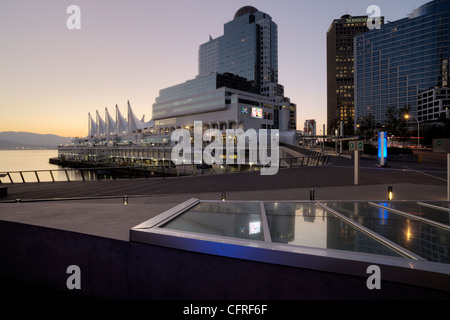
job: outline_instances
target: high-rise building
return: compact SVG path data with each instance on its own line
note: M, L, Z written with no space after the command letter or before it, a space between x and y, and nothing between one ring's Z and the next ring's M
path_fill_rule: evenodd
M277 26L269 15L260 11L253 7L246 6L237 11L233 20L225 24L223 36L208 41L200 46L198 63L199 73L196 78L168 88L162 89L153 106L153 113L152 118L155 122L155 131L159 134L168 134L179 128L193 128L195 121L203 121L204 129L215 128L222 130L240 128L245 129L278 129L282 131L296 131L296 105L290 102L289 98L284 97L283 88L278 82L278 61Z
M216 39L210 37L209 41L201 45L199 49L199 76L204 76L210 73L231 73L247 79L259 90L261 94L270 97L277 97L282 98L283 94L283 87L278 85L278 29L277 24L273 22L271 16L251 6L247 6L238 10L235 15L233 20L224 24L224 34Z
M304 125L304 130L303 132L305 136L307 135L312 136L316 136L316 121L313 119L309 119L311 120L305 120Z
M333 133L334 129L338 128L341 121L347 124L351 123L353 126L354 112L354 52L353 41L355 35L369 30L367 26L367 16L352 16L347 14L338 19L334 19L327 32L327 123L328 133Z
M448 77L450 53L450 0L435 0L420 7L411 13L408 17L382 25L380 29L373 30L355 36L355 119L370 114L374 115L376 122L384 124L386 120L386 111L388 107L401 107L410 106L410 116L412 122L436 119L446 114L446 102L433 101L433 107L429 104L434 94L429 92L431 88L448 88Z

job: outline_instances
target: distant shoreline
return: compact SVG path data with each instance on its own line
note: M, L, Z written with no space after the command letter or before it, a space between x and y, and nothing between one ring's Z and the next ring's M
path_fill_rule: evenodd
M6 147L0 147L0 151L20 151L41 150L56 150L59 148L57 147L50 147L46 146L48 147L10 147L4 148Z

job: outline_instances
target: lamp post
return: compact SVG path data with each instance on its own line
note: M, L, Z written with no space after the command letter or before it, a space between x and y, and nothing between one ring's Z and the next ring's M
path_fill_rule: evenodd
M420 126L419 122L418 117L414 117L416 118L418 131L417 133L418 137L417 138L417 143L419 149L420 146ZM404 118L407 120L411 117L410 116L409 114L405 114Z

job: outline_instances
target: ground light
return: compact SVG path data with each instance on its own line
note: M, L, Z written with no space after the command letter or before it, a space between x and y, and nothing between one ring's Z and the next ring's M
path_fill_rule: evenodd
M388 186L388 199L390 202L393 198L393 188L392 186Z
M129 196L125 195L123 197L123 204L126 205L128 204L128 197Z

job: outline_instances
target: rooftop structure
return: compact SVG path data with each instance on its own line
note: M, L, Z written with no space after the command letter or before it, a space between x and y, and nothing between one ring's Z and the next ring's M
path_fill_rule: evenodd
M89 112L88 117L88 135L86 139L94 141L100 141L113 140L122 137L124 137L135 134L139 131L154 127L154 121L152 120L145 122L144 115L140 120L135 114L132 109L130 102L128 100L127 105L127 117L125 118L120 111L118 105L115 106L115 118L114 120L106 107L105 109L105 117L103 118L97 109L95 119L94 119ZM82 138L77 140L83 140Z

